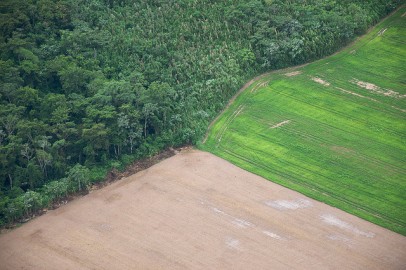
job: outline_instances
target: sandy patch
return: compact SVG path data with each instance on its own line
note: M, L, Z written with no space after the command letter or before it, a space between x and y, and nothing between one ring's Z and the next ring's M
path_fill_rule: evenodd
M338 228L353 232L353 233L364 236L369 238L373 238L375 235L374 233L370 232L365 232L359 229L353 225L341 220L335 216L330 214L325 214L321 216L322 221L330 225L338 227Z
M385 96L397 98L403 98L406 96L404 95L399 95L401 94L397 92L390 89L388 89L382 88L374 84L368 82L364 82L356 79L351 79L350 82L357 85L358 87L363 88L373 93Z
M266 205L279 210L296 210L298 209L311 207L313 206L312 202L306 199L298 199L290 201L288 200L274 200L266 201L265 203Z
M371 83L360 81L355 79L351 81L349 81L356 84L360 87L364 88L368 90L376 91L380 90L380 87L377 86Z
M302 71L295 71L287 73L284 74L285 76L290 77L296 76L302 74Z
M312 81L316 82L325 86L330 86L330 83L320 78L316 77L312 77L312 79L311 77Z
M44 270L51 269L198 269L313 269L317 270L332 269L403 269L406 264L406 238L325 204L318 202L241 169L211 154L195 150L186 150L151 167L147 170L125 178L47 213L7 233L0 235L0 266L1 270L16 269ZM329 213L321 217L320 213Z
M225 243L227 247L227 248L231 249L240 250L240 241L237 239L232 238L228 238L225 242Z
M283 240L284 238L281 236L275 233L268 231L264 230L266 231L263 231L263 235L264 234L272 238L279 240Z
M236 218L237 219L235 219L231 222L238 227L245 228L253 226L251 223L245 220Z
M404 95L399 95L401 94L397 92L389 89L385 89L385 93L384 91L383 95L393 97L399 98L403 98L406 96Z

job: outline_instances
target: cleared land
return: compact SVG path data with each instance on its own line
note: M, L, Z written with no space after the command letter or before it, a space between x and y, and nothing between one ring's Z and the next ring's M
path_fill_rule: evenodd
M339 53L330 57L305 66L275 72L262 77L241 93L211 128L206 142L200 147L232 162L240 167L316 199L322 201L397 232L406 235L406 166L406 80L406 30L405 6L388 18L355 43Z
M316 201L243 170L209 153L193 150L187 150L152 167L83 197L33 220L21 227L0 236L0 269L7 269L309 269L402 269L406 263L406 238L337 209Z

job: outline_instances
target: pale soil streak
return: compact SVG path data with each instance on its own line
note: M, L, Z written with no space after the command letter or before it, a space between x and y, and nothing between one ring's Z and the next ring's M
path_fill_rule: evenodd
M265 86L269 83L269 80L266 81L261 83L258 83L256 86L252 88L250 92L252 93L256 93L258 89L259 89Z
M377 102L377 100L369 97L364 96L360 94L338 87L334 87L337 89L345 93L353 95L358 97L365 98L372 101Z
M403 112L406 113L406 110L404 109L399 108L395 106L390 106L395 109Z
M296 76L302 74L302 71L292 71L294 72L285 73L284 75L288 77Z
M403 269L406 264L406 238L337 209L311 199L245 171L211 154L195 150L186 150L145 170L98 190L33 220L14 230L0 235L0 266L1 270L16 269L44 270L51 269L238 269L296 269Z
M320 78L316 77L312 77L311 79L315 82L316 82L325 86L330 86L330 83Z
M367 99L378 103L383 103L373 98L365 96L362 95L345 89L338 87L334 87L337 89L345 93L353 95L358 97ZM406 111L405 109L402 109L395 106L390 106L393 108L400 111L405 113ZM403 96L405 95L401 96L401 97L405 97Z
M357 79L351 79L350 82L357 85L357 86L365 89L370 91L371 92L381 95L386 96L397 98L403 98L406 96L399 93L390 89L385 89L378 86L374 84L366 82L361 81Z
M341 220L335 216L330 214L323 214L325 215L321 215L321 219L326 223L330 225L335 226L341 229L347 230L355 234L361 235L366 237L371 238L375 237L375 233L371 232L365 232L350 224L346 222Z
M264 234L272 238L274 238L278 240L283 240L284 238L277 234L269 231L263 231Z
M218 142L221 142L222 138L224 134L228 128L228 127L232 122L243 110L245 106L241 105L233 112L233 113L230 118L231 119L227 119L227 120L223 127L220 129L219 133L216 137L218 138Z
M281 210L296 210L298 209L312 207L313 205L311 201L304 199L297 199L292 201L284 200L266 201L265 204L276 209Z
M270 229L268 228L262 228L261 225L255 224L247 220L240 218L234 216L218 208L213 206L210 202L205 201L201 201L200 204L203 205L207 206L215 213L223 217L230 222L236 226L242 229L249 229L254 231L261 232L269 237L279 240L286 240L287 238L280 235L274 232L270 231ZM293 202L294 204L297 202ZM298 200L301 201L303 200ZM288 204L290 203L289 201Z
M290 123L290 120L287 120L283 121L274 125L273 125L269 128L273 129L278 128L287 124Z
M387 29L386 27L385 29L381 29L378 33L378 36L382 36Z

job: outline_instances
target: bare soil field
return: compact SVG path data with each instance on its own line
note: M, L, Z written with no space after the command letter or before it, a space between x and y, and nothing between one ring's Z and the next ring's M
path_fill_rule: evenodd
M313 200L241 169L209 153L188 149L149 168L116 182L48 213L0 236L0 269L305 269L406 269L406 238L400 235L334 208Z

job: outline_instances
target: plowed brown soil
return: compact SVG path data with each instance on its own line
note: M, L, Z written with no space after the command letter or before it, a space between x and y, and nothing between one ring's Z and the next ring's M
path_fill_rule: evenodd
M0 269L304 269L404 269L406 265L406 238L397 234L275 184L243 170L211 154L195 150L186 150L148 169L123 179L39 217L16 229L0 236Z

